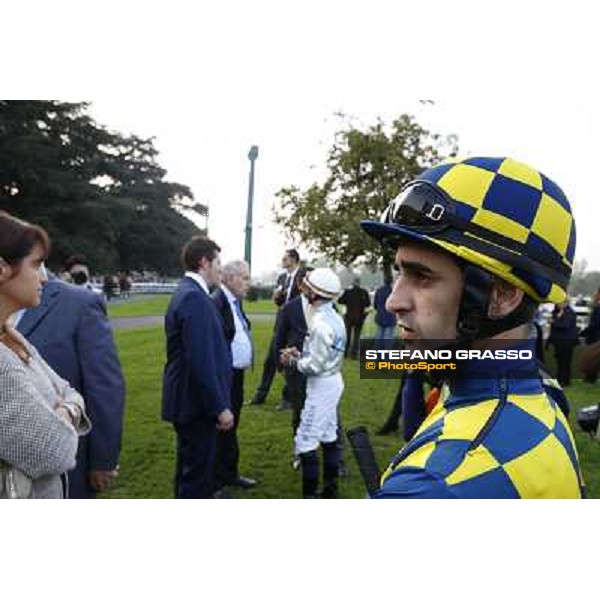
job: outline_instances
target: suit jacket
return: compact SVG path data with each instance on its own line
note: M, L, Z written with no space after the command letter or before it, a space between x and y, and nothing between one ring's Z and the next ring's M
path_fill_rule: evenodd
M163 390L162 419L182 425L197 420L216 422L217 417L224 409L230 409L230 392L232 381L232 363L230 346L224 334L222 320L213 299L192 279L184 276L170 302L165 320L167 359L163 376Z
M235 321L230 304L223 290L219 286L212 295L213 299L222 319L224 332L226 338L229 343L235 338ZM249 331L251 328L251 324L243 309L243 305L240 303L241 312Z
M47 363L64 379L68 381L84 398L87 413L92 423L92 429L89 435L79 439L77 466L70 474L70 497L75 498L94 497L94 492L87 484L87 472L94 470L112 470L117 466L119 459L125 398L125 386L117 351L110 326L106 317L106 309L103 297L86 289L56 280L50 280L44 287L40 305L25 312L17 328L38 350Z
M589 345L594 343L600 340L600 304L596 304L593 308L591 313L589 322L587 327L582 331L580 335L585 336L585 342Z
M297 270L291 283L291 289L287 303L301 294L300 288L300 284L306 274L306 269L299 267ZM280 307L286 304L286 294L287 288L284 287L287 280L287 274L283 273L277 280L277 285L284 285L283 293L275 299L275 303Z
M385 307L386 302L392 291L392 287L391 284L384 284L376 290L374 298L374 307L376 311L375 319L375 323L381 327L395 327L397 320L396 315L387 311Z
M345 320L352 324L360 325L364 322L366 315L366 310L371 304L369 295L366 289L354 285L352 288L345 290L341 297L339 298L338 303L346 305L346 309Z
M555 308L553 315L553 319L547 344L568 344L575 346L578 342L578 331L576 319L576 314L570 306L566 306L563 311L561 317L557 316L559 311Z
M279 364L279 353L283 348L294 346L302 352L305 337L307 333L307 324L303 308L302 297L298 296L283 306L277 316L274 339L274 348L276 363Z

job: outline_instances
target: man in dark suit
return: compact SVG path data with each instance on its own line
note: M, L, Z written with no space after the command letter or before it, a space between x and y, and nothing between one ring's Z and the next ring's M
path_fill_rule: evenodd
M273 300L279 309L302 293L299 287L306 272L303 268L299 266L300 260L299 253L294 248L286 251L282 259L282 266L286 271L279 276L273 296ZM270 344L264 363L262 377L251 404L259 405L265 402L274 378L279 360L274 350L274 336ZM279 408L287 408L289 404L286 387L284 388Z
M209 293L209 287L220 284L221 270L218 245L207 237L195 236L182 249L182 260L186 272L170 302L165 320L167 362L164 368L162 418L173 424L177 438L177 452L174 495L178 498L209 498L213 496L217 430L229 430L235 422L230 407L230 394L232 379L231 354L218 310Z
M44 286L42 301L38 307L26 311L17 323L18 329L38 350L51 367L83 396L87 412L92 423L92 429L88 435L79 438L79 443L76 468L69 473L69 497L77 499L94 498L97 492L106 489L114 478L119 461L125 396L125 388L120 364L111 329L107 320L105 304L102 296L83 287L78 287L56 280L51 280Z
M362 329L366 316L366 310L371 305L369 295L366 289L360 287L359 278L354 278L352 288L345 290L337 302L346 306L346 311L344 317L347 335L347 343L345 352L345 356L350 355L351 358L358 358L360 338Z
M246 489L256 486L256 481L248 477L241 476L239 472L239 460L240 452L237 434L244 397L244 371L253 363L253 349L250 331L251 325L243 310L242 304L250 285L249 265L243 261L233 261L223 266L222 285L213 292L213 298L222 318L225 336L230 345L232 358L233 380L231 391L231 407L234 417L234 425L230 430L218 432L217 437L215 479L217 491L229 485Z
M571 366L574 349L578 343L578 331L575 312L571 307L568 298L560 304L555 305L551 320L551 324L550 335L546 342L546 348L552 344L554 348L557 367L557 379L562 388L570 385L571 379Z
M84 255L79 254L70 256L64 263L65 274L68 282L72 283L77 286L84 287L90 291L95 291L90 280L90 274L89 263Z
M277 306L281 307L292 299L300 295L301 291L300 286L305 274L305 270L299 266L300 260L300 256L296 249L290 249L285 252L282 261L282 267L287 271L281 281L281 285L276 288L273 299Z
M579 334L585 338L585 344L589 346L597 343L600 339L600 287L594 296L592 308L588 324L586 328ZM593 385L597 380L598 376L598 371L590 370L585 373L584 381Z
M308 300L302 293L283 306L277 316L274 339L274 353L278 358L282 350L289 347L296 347L301 353L307 331L306 312L308 308ZM306 376L296 369L284 368L284 374L288 391L288 396L292 411L292 426L294 436L300 421L300 417L306 394Z

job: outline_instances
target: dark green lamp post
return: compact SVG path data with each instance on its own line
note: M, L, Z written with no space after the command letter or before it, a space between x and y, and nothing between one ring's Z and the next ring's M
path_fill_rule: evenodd
M245 235L245 260L251 268L252 234L253 197L254 195L254 175L255 161L258 156L258 146L252 146L248 154L250 162L249 187L248 192L248 202Z

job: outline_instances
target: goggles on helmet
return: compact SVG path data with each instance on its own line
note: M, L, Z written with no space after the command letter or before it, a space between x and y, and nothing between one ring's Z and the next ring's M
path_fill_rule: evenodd
M530 248L528 249L521 243L498 232L493 232L457 215L454 202L444 190L427 181L416 180L406 185L398 196L392 200L381 216L381 223L387 225L396 225L419 234L435 236L445 231L452 229L463 234L470 234L468 244L485 254L495 254L497 249L504 249L504 254L495 256L499 260L508 260L514 266L539 273L566 286L570 272L569 268L563 264L550 263L543 254ZM532 267L531 260L536 260L536 266ZM483 241L487 242L485 246L481 245Z
M402 225L419 232L426 233L439 233L455 224L453 204L445 192L427 182L417 180L408 184L394 200L392 200L380 218L382 223Z

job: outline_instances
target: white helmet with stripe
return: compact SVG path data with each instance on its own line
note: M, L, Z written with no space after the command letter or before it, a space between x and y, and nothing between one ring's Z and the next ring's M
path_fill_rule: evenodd
M321 297L334 300L341 294L341 284L337 275L330 268L317 268L307 274L304 280L304 285L315 294Z

